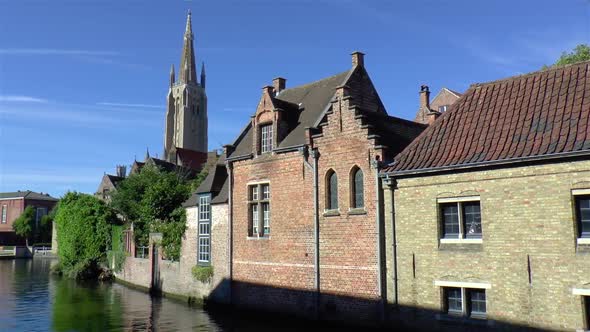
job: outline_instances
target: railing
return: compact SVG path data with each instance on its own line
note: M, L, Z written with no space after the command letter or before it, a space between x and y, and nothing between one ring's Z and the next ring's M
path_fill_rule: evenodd
M149 247L147 246L137 246L135 252L135 258L138 258L145 259L149 258Z
M47 246L42 246L38 247L34 247L33 250L34 255L40 254L41 255L45 256L52 253L51 249L52 249L51 247Z
M3 246L5 247L0 247L0 256L15 256L16 254L16 247L14 246Z

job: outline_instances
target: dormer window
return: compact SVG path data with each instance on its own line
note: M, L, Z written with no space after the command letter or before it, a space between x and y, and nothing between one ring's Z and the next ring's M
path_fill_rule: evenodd
M449 105L441 105L443 106L439 106L438 111L438 112L442 113L446 111L448 106Z
M264 125L261 125L260 128L261 135L260 136L260 141L261 153L264 153L271 152L273 148L273 131L272 124L268 124Z

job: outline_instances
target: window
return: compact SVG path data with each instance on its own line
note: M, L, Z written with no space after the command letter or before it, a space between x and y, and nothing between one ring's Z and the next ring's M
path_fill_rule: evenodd
M363 173L361 169L355 166L351 174L351 196L352 200L351 205L352 208L364 208L364 192Z
M481 319L486 319L486 296L485 289L450 287L443 287L444 311L448 314L454 316L462 316Z
M138 258L145 259L149 258L149 247L147 246L136 246L135 251L135 257Z
M330 170L327 175L326 192L327 197L326 204L327 210L334 210L338 209L338 182L336 173L332 170Z
M270 187L268 183L262 184L249 185L249 236L261 237L270 235L271 230L270 225L271 220L270 213L270 197L271 199Z
M7 223L7 205L2 205L1 218L0 223L5 224Z
M441 105L443 106L439 106L438 111L441 113L445 112L447 109L448 105Z
M584 310L585 324L587 325L584 327L588 330L590 330L590 296L585 296L581 298L584 302Z
M47 213L47 208L45 207L39 207L37 208L36 209L36 216L35 221L37 225L38 225L44 215L45 216Z
M455 239L459 240L470 239L474 239L478 240L482 238L481 210L479 201L472 200L472 197L467 199L439 199L441 221L442 239Z
M268 125L263 125L259 128L261 128L261 138L260 143L261 149L261 153L264 153L271 152L273 148L273 136L273 131L272 124L266 124Z
M210 228L211 224L210 199L210 194L199 195L198 220L198 263L210 263Z
M578 233L578 238L590 238L590 195L575 195L576 214Z

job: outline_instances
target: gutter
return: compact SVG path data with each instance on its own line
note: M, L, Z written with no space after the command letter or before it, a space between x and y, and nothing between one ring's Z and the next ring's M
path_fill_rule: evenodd
M395 219L395 205L394 192L396 183L394 179L387 176L383 179L383 181L390 191L391 195L391 211L392 233L392 265L393 271L394 293L393 304L397 306L399 302L398 281L398 275L397 252L396 224Z
M319 320L320 316L320 298L321 294L320 283L320 248L319 235L320 230L319 223L319 209L318 166L319 152L317 148L311 150L311 156L313 160L313 165L309 163L308 159L309 155L309 151L307 146L302 146L300 151L304 158L303 160L306 166L313 170L313 181L314 203L314 282L316 306L316 315Z
M234 174L233 169L233 165L230 161L226 161L226 165L228 172L228 237L228 273L229 283L228 296L229 304L233 303L232 295L233 277L233 217L233 178Z
M568 158L590 156L590 150L582 150L584 151L566 152L557 153L546 155L522 157L516 158L497 160L472 163L468 164L444 166L438 167L417 169L400 171L385 172L381 175L382 177L389 176L407 176L437 173L447 171L476 169L491 166L510 166L528 162L541 161L548 161L563 158ZM395 165L395 162L389 165L391 166Z
M379 175L380 164L380 160L373 160L371 165L375 172L375 189L376 211L376 223L377 237L376 241L377 261L377 279L378 293L381 303L380 310L381 320L384 321L385 307L385 297L386 297L384 284L383 269L382 265L384 261L382 251L382 236L383 238L382 230L383 202L381 195L380 174Z

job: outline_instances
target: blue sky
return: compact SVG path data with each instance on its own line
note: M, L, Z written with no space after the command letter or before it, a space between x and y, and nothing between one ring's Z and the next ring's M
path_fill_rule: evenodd
M419 85L428 84L435 93L443 86L463 92L471 83L493 80L536 70L555 61L561 52L590 41L590 0L542 1L374 1L348 0L282 1L0 1L0 191L35 190L58 196L69 190L94 193L104 172L113 173L116 164L131 164L135 157L143 159L147 147L152 154L162 154L165 103L170 65L179 63L187 9L192 9L197 61L206 63L209 122L209 149L232 142L254 111L263 87L277 76L286 77L288 87L316 80L349 69L351 51L360 50L366 53L365 64L390 115L412 119L417 108Z

